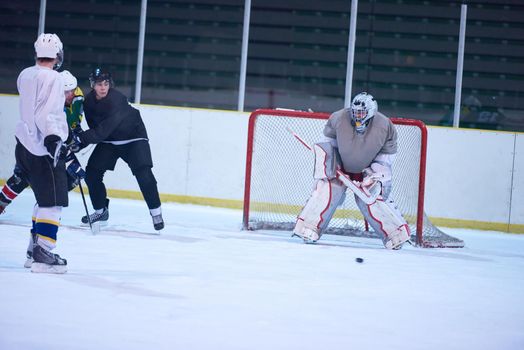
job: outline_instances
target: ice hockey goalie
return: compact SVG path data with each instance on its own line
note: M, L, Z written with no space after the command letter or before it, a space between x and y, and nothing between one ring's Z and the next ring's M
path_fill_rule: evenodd
M313 191L297 219L293 234L300 237L306 242L317 242L327 227L336 209L345 199L347 187L337 178L336 170L338 166L345 173L363 190L376 198L370 205L355 195L356 204L374 231L382 236L384 246L388 249L400 249L410 237L409 227L397 208L391 195L392 179L391 169L397 150L397 134L394 125L386 116L379 112L377 103L371 95L364 92L355 96L350 107L333 113L325 125L324 132L325 139L313 147L315 155L314 170L315 185Z

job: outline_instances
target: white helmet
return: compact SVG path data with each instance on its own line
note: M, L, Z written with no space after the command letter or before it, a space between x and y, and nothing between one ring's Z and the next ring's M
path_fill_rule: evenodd
M358 133L363 133L367 127L371 118L373 118L378 109L378 105L372 96L366 92L362 92L357 95L354 98L351 105L351 121L355 128Z
M41 33L37 39L34 44L37 59L38 58L57 58L58 61L53 68L56 70L59 69L62 64L63 60L63 45L59 38L56 34Z
M77 85L77 79L67 70L65 70L59 73L62 77L64 85L64 91L68 91L76 89Z

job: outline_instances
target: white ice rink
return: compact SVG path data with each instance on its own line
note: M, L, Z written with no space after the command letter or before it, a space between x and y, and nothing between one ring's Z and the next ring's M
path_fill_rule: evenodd
M0 350L139 349L298 349L302 350L345 349L363 350L458 349L524 349L524 235L517 235L454 229L443 230L466 241L464 249L422 249L409 246L395 252L385 250L379 240L326 236L322 238L323 245L305 245L285 232L257 233L241 231L241 211L174 204L163 205L166 228L160 236L104 231L94 237L90 231L61 227L56 252L68 259L69 271L66 275L33 274L23 267L34 195L28 190L12 204L0 219ZM145 202L113 199L110 206L110 221L114 228L141 231L150 230L151 223ZM63 225L76 225L84 211L80 195L70 195L71 205L63 211ZM357 257L364 257L364 264L355 263Z

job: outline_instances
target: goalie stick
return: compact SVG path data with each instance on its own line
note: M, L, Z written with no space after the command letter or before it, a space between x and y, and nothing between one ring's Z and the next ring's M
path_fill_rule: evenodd
M351 189L352 192L357 196L365 203L368 205L370 205L376 202L377 198L381 191L374 191L375 193L373 194L369 191L363 189L356 184L350 179L348 175L343 172L340 168L337 168L336 173L339 180L346 186ZM301 143L309 150L312 152L314 152L312 147L308 144L296 133L288 127L286 129Z

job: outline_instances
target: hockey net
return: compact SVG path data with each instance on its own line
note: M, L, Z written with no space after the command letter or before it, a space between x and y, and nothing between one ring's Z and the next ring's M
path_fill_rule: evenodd
M243 220L243 229L254 230L292 230L298 215L313 189L313 154L292 136L287 129L291 129L303 138L309 145L321 140L323 128L330 114L297 111L261 109L252 113L249 121ZM413 242L422 247L464 247L464 242L443 232L432 224L428 217L424 214L424 196L427 138L427 130L423 122L411 119L391 118L397 129L399 149L393 167L393 186L392 195L400 210L410 226ZM357 207L352 193L349 189L345 201L336 211L325 233L365 237L378 237L367 224Z

